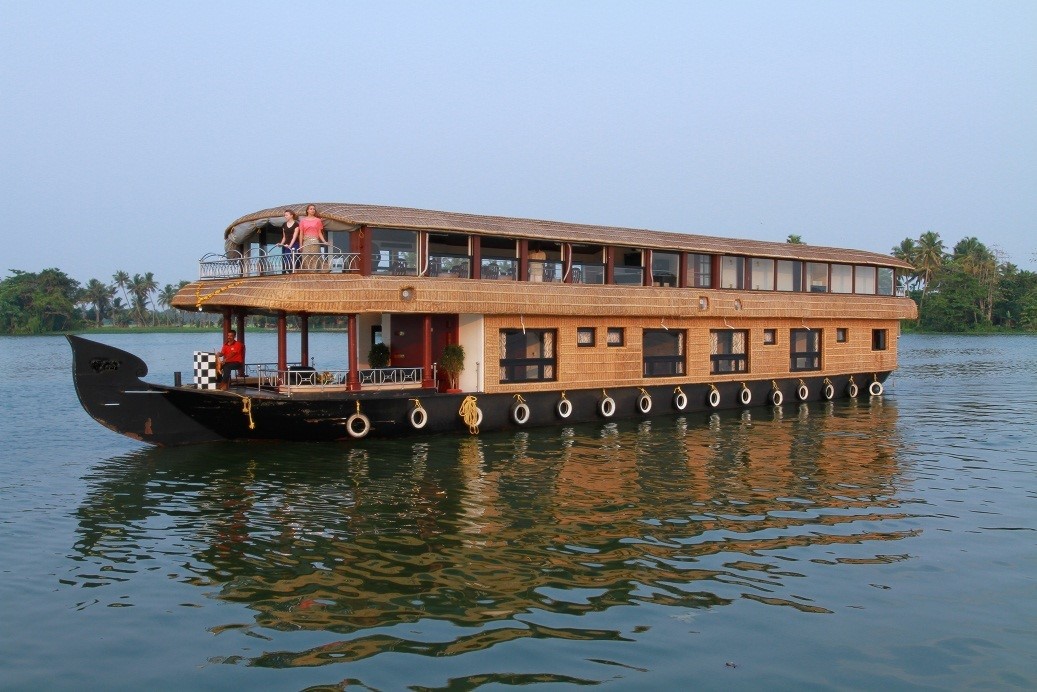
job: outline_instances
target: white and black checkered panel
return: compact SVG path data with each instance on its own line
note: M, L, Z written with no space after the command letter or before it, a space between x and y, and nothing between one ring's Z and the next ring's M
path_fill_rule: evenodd
M217 363L216 354L212 352L207 352L195 351L193 357L193 382L196 387L200 389L215 389L218 383L216 363Z

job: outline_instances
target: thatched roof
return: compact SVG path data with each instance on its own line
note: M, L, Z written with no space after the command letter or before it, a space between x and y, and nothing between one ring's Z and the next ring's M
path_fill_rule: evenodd
M328 230L355 230L362 226L431 231L451 232L586 244L594 244L711 254L740 255L767 258L874 265L911 269L909 264L887 255L857 250L810 245L760 241L617 227L588 225L530 219L478 215L384 206L337 203L320 203L315 205ZM309 203L286 205L254 212L232 222L225 231L225 237L241 225L261 226L268 223L280 225L284 210L290 209L302 215Z

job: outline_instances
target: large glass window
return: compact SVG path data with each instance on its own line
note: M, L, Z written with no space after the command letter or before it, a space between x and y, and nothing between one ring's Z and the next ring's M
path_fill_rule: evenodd
M781 260L777 260L777 291L793 291L798 292L803 290L803 265L802 261Z
M770 259L753 258L751 261L751 267L750 276L752 289L757 290L774 290L774 269L775 265L774 260Z
M853 289L853 268L851 265L837 264L831 264L831 293L851 293Z
M674 330L652 329L643 331L643 368L644 376L651 377L677 376L685 374L685 334L683 330Z
M552 330L516 329L514 330L501 330L499 338L499 374L500 382L515 382L548 381L556 379L555 369L556 365L555 351L556 333Z
M571 250L572 264L571 277L572 283L603 284L605 277L604 250L603 246L597 245L572 245Z
M640 249L617 248L614 255L614 283L624 285L641 285L643 281L643 253Z
M372 273L377 274L404 275L416 275L418 270L417 263L417 256L418 236L417 232L397 229L379 228L370 229L372 236L371 244L372 250Z
M469 239L467 235L447 233L429 233L428 238L428 275L434 277L471 278L471 260L469 246Z
M710 335L711 357L711 373L716 374L743 372L748 372L748 354L747 350L748 338L748 330L711 330Z
M821 354L820 350L821 338L821 331L808 329L792 329L790 335L790 348L791 370L796 371L821 370Z
M887 350L888 346L888 333L886 329L874 329L872 332L872 350Z
M482 279L503 280L516 280L518 267L517 252L517 241L511 238L483 236L480 240L481 263L480 270Z
M823 293L828 291L828 264L824 263L807 263L807 283L810 292L821 292Z
M676 287L678 283L680 256L676 253L666 253L657 251L653 251L652 256L652 273L654 285L663 286Z
M740 289L744 288L744 272L745 258L734 256L723 256L721 259L721 288L730 289Z
M854 292L861 294L876 294L876 268L867 266L858 265L854 269Z
M687 282L687 286L691 287L708 288L712 287L712 256L707 254L688 254Z
M893 295L894 291L894 270L890 268L878 268L878 276L877 293L880 295Z

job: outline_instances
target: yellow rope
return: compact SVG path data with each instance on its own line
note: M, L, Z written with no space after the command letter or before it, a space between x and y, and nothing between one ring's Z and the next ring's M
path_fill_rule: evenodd
M416 399L410 399L414 404L414 406L415 410L422 410L422 407L423 408L421 404L420 399L414 398Z
M643 388L640 388L640 393L644 396L648 396L650 397L649 393Z
M832 383L829 378L826 377L823 382L824 385L832 385Z
M776 392L779 388L778 384L776 380L772 380L772 389Z
M201 293L201 286L196 287L196 308L200 308L203 303L222 293L223 292L236 287L244 283L246 280L239 280L217 289L203 296Z
M252 415L252 402L250 397L244 396L243 395L242 400L243 404L242 413L247 414L249 419L249 430L255 430L255 424Z
M709 385L711 392L718 392L718 390L715 384L710 383Z
M514 397L515 398L517 403L520 404L526 403L522 395L520 394L515 394Z
M683 396L684 394L680 386L677 386L674 391L674 394L679 396Z
M459 410L459 414L469 428L471 434L478 434L479 430L478 426L479 416L479 410L477 406L477 400L475 396L469 395L463 400Z

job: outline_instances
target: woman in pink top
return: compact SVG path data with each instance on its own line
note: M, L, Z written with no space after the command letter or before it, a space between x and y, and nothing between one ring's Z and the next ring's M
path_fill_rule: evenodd
M301 253L303 257L303 268L311 271L317 269L320 263L319 259L320 247L327 242L324 235L324 225L314 204L307 205L306 214L298 222L302 243Z

